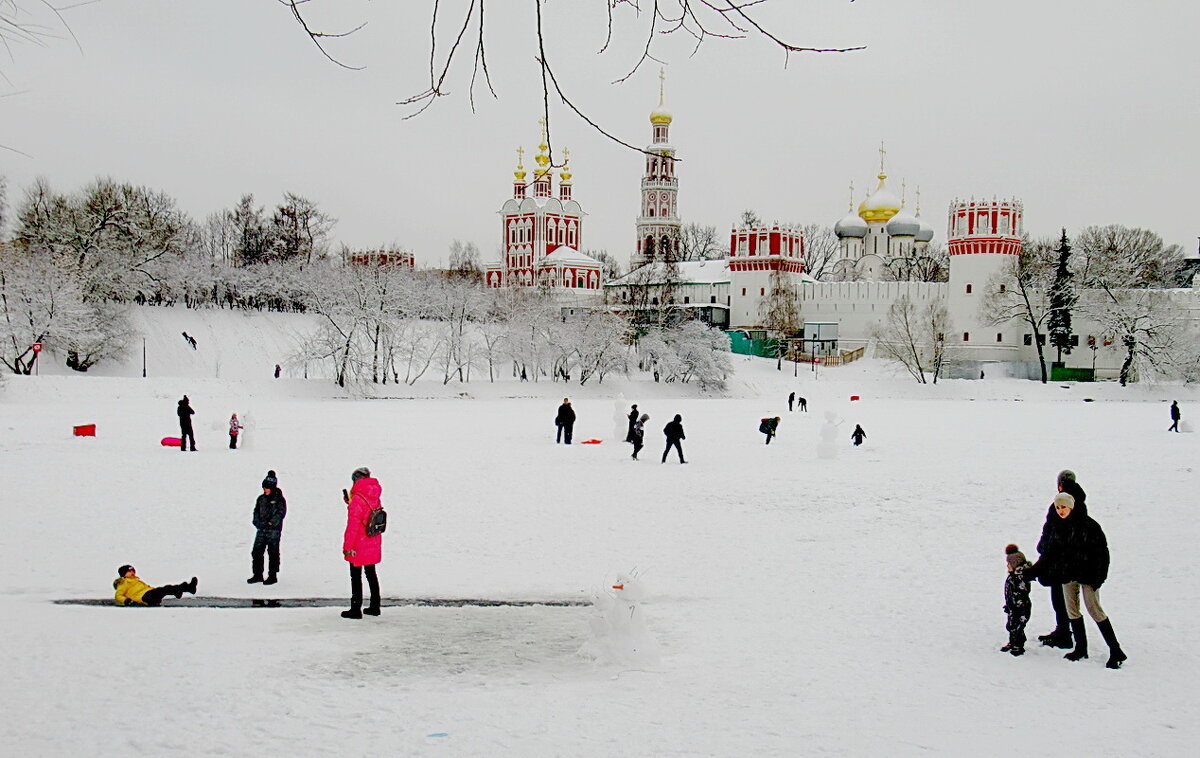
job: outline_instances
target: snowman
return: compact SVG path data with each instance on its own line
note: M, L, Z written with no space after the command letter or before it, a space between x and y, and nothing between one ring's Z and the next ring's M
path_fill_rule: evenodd
M601 664L614 664L634 668L651 668L659 663L659 647L649 633L642 604L646 596L646 588L635 572L619 574L611 589L593 593L593 604L596 614L590 621L591 637L581 651Z
M817 456L821 459L833 459L837 457L837 450L838 428L842 422L833 411L825 411L825 424L820 428L820 437L817 447Z

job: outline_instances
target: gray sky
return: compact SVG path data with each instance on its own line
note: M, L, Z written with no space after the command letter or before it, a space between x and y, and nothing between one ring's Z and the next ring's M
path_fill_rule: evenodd
M1039 236L1106 222L1150 228L1194 255L1200 230L1191 193L1200 169L1200 57L1196 50L1200 4L1165 0L1012 0L1002 3L919 0L772 0L758 14L780 36L798 45L869 47L858 53L784 56L767 42L709 39L695 55L683 37L662 40L673 141L679 151L680 211L685 221L716 226L723 240L742 209L753 208L767 221L832 224L846 212L851 180L859 202L875 185L880 141L887 142L889 185L897 194L906 180L910 208L920 185L923 216L944 240L946 206L953 198L1015 196L1025 202L1027 229ZM269 209L289 190L310 197L338 220L334 237L356 247L398 242L416 253L419 266L443 263L451 240L474 241L487 261L495 258L500 235L497 210L510 193L517 145L535 151L541 96L530 2L489 3L487 46L498 101L477 85L475 113L468 100L469 58L451 79L452 94L412 121L395 102L424 88L428 61L428 1L313 0L312 22L334 32L367 21L365 29L328 46L342 61L367 68L350 72L327 61L275 0L102 0L64 12L71 34L59 26L43 47L16 43L0 64L0 144L29 155L0 149L0 172L8 177L10 206L37 175L65 192L102 175L162 189L199 220L250 192ZM604 56L604 0L550 0L543 8L552 35L547 52L570 96L605 127L638 146L650 143L649 111L658 104L658 64L649 63L624 84L610 84L636 63L643 25L626 9L617 10L616 42ZM583 248L606 249L626 266L633 246L642 158L596 134L562 107L552 105L553 146L570 148L576 198L587 213Z

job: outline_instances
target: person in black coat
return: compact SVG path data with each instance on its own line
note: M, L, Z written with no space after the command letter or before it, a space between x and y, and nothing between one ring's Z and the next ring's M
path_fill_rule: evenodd
M645 424L650 418L648 414L643 414L633 425L631 441L634 447L632 455L632 460L638 460L638 454L644 446L644 428Z
M191 451L196 451L194 434L191 416L195 413L191 407L189 399L186 395L178 402L177 412L180 428L180 436L181 442L180 446L181 452L186 451L189 440L191 444Z
M861 425L856 424L855 428L851 434L851 438L855 446L861 445L866 436L866 432L862 429Z
M1053 507L1060 522L1059 526L1051 531L1038 562L1026 574L1039 577L1042 564L1050 566L1063 581L1063 591L1066 608L1075 643L1074 650L1064 656L1067 660L1076 661L1088 658L1087 636L1080 608L1080 592L1087 610L1097 624L1111 652L1105 667L1116 669L1127 659L1116 638L1110 622L1100 603L1099 590L1108 575L1110 556L1105 535L1099 524L1088 516L1086 506L1077 504L1074 497L1066 492L1060 492L1054 499Z
M279 488L275 470L269 470L261 485L264 492L256 499L252 522L257 531L251 554L252 558L253 574L246 583L261 583L271 585L276 583L280 564L279 554L282 526L287 510L286 501L282 492ZM264 553L268 555L268 572L265 580L263 575Z
M1055 613L1056 625L1054 631L1037 637L1042 645L1065 649L1073 648L1072 634L1063 593L1063 585L1066 579L1061 576L1059 569L1052 560L1043 561L1039 559L1038 563L1042 565L1039 583L1049 588L1051 593L1051 604ZM1074 498L1076 506L1086 510L1086 493L1077 482L1076 475L1072 470L1061 470L1057 476L1056 482L1058 492L1066 492ZM1039 554L1044 553L1044 547L1050 543L1054 531L1064 526L1052 503L1048 508L1040 539L1037 547Z
M625 440L627 442L634 443L634 429L639 417L638 406L635 404L631 406L631 412L627 415L628 423L627 436ZM634 457L636 458L636 453Z
M1177 401L1173 401L1170 407L1170 416L1172 420L1172 426L1167 430L1172 431L1179 432L1178 424L1181 419L1181 413Z
M562 404L558 409L555 421L557 429L556 443L560 443L564 442L568 445L572 443L573 425L577 418L568 398L564 398Z
M685 462L681 446L681 442L685 437L684 431L682 425L682 418L680 414L676 414L673 420L664 427L664 434L666 438L666 446L662 455L662 463L665 463L668 453L673 447L677 450L680 464L687 463Z

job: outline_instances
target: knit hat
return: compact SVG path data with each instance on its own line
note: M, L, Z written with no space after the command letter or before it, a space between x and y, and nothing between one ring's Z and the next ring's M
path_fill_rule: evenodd
M118 576L123 577L125 573L135 568L132 565L126 564L118 567Z
M354 470L352 474L352 481L356 482L364 478L370 477L371 473L368 468L364 466L365 467L360 467Z
M1019 567L1027 563L1027 559L1015 544L1008 544L1005 549L1007 564L1009 568L1014 570Z
M261 485L265 489L275 489L278 483L276 473L274 470L269 470Z
M1057 483L1060 487L1066 482L1076 482L1076 475L1074 471L1064 469L1057 474Z
M1075 499L1071 494L1064 492L1060 492L1055 497L1053 503L1054 507L1064 506L1073 509L1075 505Z

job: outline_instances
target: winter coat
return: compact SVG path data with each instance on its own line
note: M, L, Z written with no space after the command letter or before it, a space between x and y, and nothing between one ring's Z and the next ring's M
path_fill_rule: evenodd
M1006 613L1028 616L1031 609L1030 592L1030 580L1025 574L1030 565L1028 561L1007 575L1004 587L1004 609Z
M191 416L195 413L187 400L180 400L178 404L177 413L181 429L190 429L192 425Z
M861 427L857 426L851 435L851 439L859 443L867 436L865 431Z
M1036 576L1041 576L1043 564L1049 564L1052 583L1078 582L1099 589L1107 577L1110 559L1106 538L1100 525L1088 515L1086 506L1077 503L1066 519L1055 516L1061 523L1049 532L1048 537L1039 542L1038 548L1041 556L1032 569Z
M773 417L771 418L767 418L761 419L759 430L762 433L772 435L776 434L779 421Z
M139 577L122 577L114 580L113 585L115 592L114 602L118 605L127 605L127 600L134 604L142 604L142 598L152 587L144 582Z
M378 481L371 477L365 477L354 483L350 493L350 501L347 506L347 524L343 542L344 559L354 566L374 565L381 562L382 535L367 536L366 529L371 511L381 506L380 497L382 489ZM353 555L345 554L353 550Z
M627 417L629 423L627 433L626 442L632 442L633 440L634 430L638 420L639 415L637 410L631 410Z
M679 420L673 420L666 425L663 430L668 442L672 442L686 439L681 421Z
M1064 583L1069 580L1061 578L1060 568L1055 556L1045 556L1045 548L1054 538L1050 535L1057 530L1065 527L1063 520L1059 518L1052 502L1049 507L1037 547L1040 557L1027 574L1031 578L1036 577L1038 582L1047 587ZM1078 483L1073 481L1066 481L1061 485L1062 491L1073 496L1075 500L1075 508L1086 514L1086 493Z
M576 419L576 415L572 407L568 404L564 402L558 409L555 421L558 426L573 424Z
M239 420L235 418L231 418L229 424L229 434L233 436L238 436L239 432L243 427Z
M1170 416L1173 421L1179 421L1181 418L1181 413L1177 403L1173 403L1170 408Z
M253 514L253 524L257 529L267 531L281 531L283 523L287 510L286 500L281 490L277 487L272 489L270 494L261 494L257 498Z

